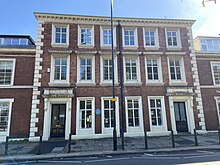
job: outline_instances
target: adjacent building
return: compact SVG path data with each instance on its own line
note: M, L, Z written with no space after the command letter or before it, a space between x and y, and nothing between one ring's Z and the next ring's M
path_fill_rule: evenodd
M32 100L33 86L33 82L35 59L35 44L30 36L22 35L0 35L0 141L4 141L7 135L13 138L28 138L29 136L31 113Z
M219 128L219 124L220 102L220 37L198 36L194 41L198 69L200 84L202 100L203 101L203 105L205 120L207 131L215 131Z
M192 133L194 128L201 132L206 132L206 128L205 117L203 109L200 81L197 67L195 51L193 46L192 27L195 20L166 19L125 18L114 18L114 31L113 36L115 72L116 118L116 127L118 135L123 128L126 136L142 136L146 130L149 136L166 135L170 134L171 129L176 134L183 132ZM92 138L111 137L113 128L112 85L111 30L109 25L110 19L106 17L35 13L38 23L34 72L32 95L29 129L29 140L38 140L39 136L43 135L43 140L47 140L54 137L62 137L67 139L70 133L76 138ZM123 99L120 95L120 82L123 86ZM122 72L120 72L120 56L122 56ZM119 82L122 75L123 81Z

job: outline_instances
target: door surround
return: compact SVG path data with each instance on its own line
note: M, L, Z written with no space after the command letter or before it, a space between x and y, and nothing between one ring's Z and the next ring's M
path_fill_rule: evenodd
M194 133L193 131L195 127L194 115L193 108L194 107L193 104L193 96L171 96L167 97L169 98L169 105L171 121L172 130L174 131L174 135L175 134L179 133L177 132L175 116L174 109L174 102L185 102L186 115L187 119L188 132L192 134Z
M44 98L44 116L43 135L42 139L45 141L49 139L50 138L51 126L51 118L52 108L52 104L66 104L66 112L65 129L65 139L68 140L69 135L71 132L71 116L72 102L72 98Z

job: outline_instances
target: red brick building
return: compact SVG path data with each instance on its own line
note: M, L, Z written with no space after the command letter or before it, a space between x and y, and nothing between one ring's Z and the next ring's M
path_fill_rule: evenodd
M7 135L13 138L28 138L29 136L30 123L31 113L32 100L33 86L34 66L35 54L35 44L30 36L18 35L0 35L0 141L4 141Z
M201 93L203 104L205 120L207 131L213 131L218 129L219 125L220 101L220 51L220 37L198 36L194 41L195 46L197 63L200 82Z
M129 18L114 18L114 34L115 90L117 100L116 103L116 127L118 135L124 123L125 136L142 136L146 130L149 136L160 135L168 135L172 129L176 135L180 132L186 132L193 133L194 128L201 132L206 131L199 80L191 28L195 20ZM68 138L69 133L73 134L74 138L88 138L111 137L113 128L113 114L111 101L112 95L112 77L111 40L110 19L106 17L67 15L39 13L35 13L38 23L33 90L29 137L30 140L37 140L41 134L44 140L54 137L61 137ZM119 104L121 100L120 93L120 51L123 57L123 109ZM121 26L117 25L119 20ZM121 51L119 49L120 43Z

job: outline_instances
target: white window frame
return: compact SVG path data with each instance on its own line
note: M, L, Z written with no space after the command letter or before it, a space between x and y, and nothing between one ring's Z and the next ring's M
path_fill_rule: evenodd
M104 35L103 34L103 30L111 30L111 27L107 27L103 26L105 27L100 26L100 43L101 47L111 48L111 44L104 44L104 38L103 40ZM113 30L113 47L116 47L116 27L114 27Z
M213 82L213 85L218 86L220 86L220 84L216 84L214 74L214 69L213 68L215 64L216 66L216 64L220 66L220 61L212 61L210 62L211 64L211 69Z
M50 81L49 85L62 85L60 84L64 85L68 85L66 86L70 85L70 55L53 55L52 53L51 58L51 62L50 77ZM55 68L54 66L55 58L67 58L67 71L66 80L54 80L54 76Z
M125 134L133 134L137 136L138 135L142 135L143 133L144 128L143 125L143 112L142 101L142 97L140 96L129 96L125 97L125 109L126 119L126 123L127 133ZM139 108L139 126L137 127L129 127L128 120L128 114L127 107L128 109L127 102L129 100L133 100L131 99L136 99L138 100Z
M215 96L214 98L216 102L216 107L218 118L218 125L220 125L220 105L219 107L220 101L220 97L219 96Z
M147 48L152 49L159 49L159 45L158 34L158 28L145 28L144 26L143 31L143 37L144 45L145 49L149 49ZM154 37L155 41L155 45L151 45L147 46L146 43L146 41L145 32L148 31L152 32L153 31L155 35L155 39Z
M140 63L139 56L131 55L126 55L123 57L123 61L124 65L123 63L124 67L123 65L124 69L123 67L124 71L124 84L129 86L130 85L141 85L141 80L140 67ZM136 68L137 74L137 80L126 80L126 59L129 59L136 60L136 66L137 70Z
M1 141L5 140L5 138L7 135L8 137L10 133L11 119L12 109L13 111L12 106L13 101L14 103L14 99L0 99L0 102L9 102L9 107L8 120L7 131L3 132L0 132L0 139Z
M102 118L101 116L102 122L102 134L105 134L112 135L113 127L111 128L105 128L104 125L104 100L110 100L113 98L111 97L101 97L101 110L102 110L101 114ZM119 134L120 128L119 113L119 101L118 97L114 97L116 98L115 107L116 125L116 129L118 132Z
M181 42L180 29L178 28L165 28L166 43L166 46L168 50L172 49L170 50L175 49L173 50L177 49L178 50L182 48L181 46ZM172 46L174 45L170 46L168 44L168 38L167 33L169 32L176 32L177 36L177 46Z
M104 78L103 73L104 75L103 65L103 63L104 65L103 60L110 59L110 60L112 59L111 55L101 55L100 60L100 72L101 76L100 74L101 81L101 85L110 85L111 87L112 83L112 79L110 80L104 80ZM114 78L116 85L118 82L118 71L117 62L117 58L115 55L114 62L114 76L115 80Z
M168 58L167 62L168 60L168 64L169 78L169 85L187 85L185 73L185 68L183 58L183 56L173 56L171 55L166 58ZM171 79L170 66L170 59L175 60L176 60L176 59L180 61L180 66L181 76L181 80L173 80Z
M10 59L6 58L8 59L0 59L0 61L6 61L13 62L12 74L11 79L11 83L9 84L7 84L5 85L6 84L0 85L0 87L5 86L13 86L14 84L15 70L16 59Z
M122 38L123 36L122 40L123 42L122 41L123 45L123 48L138 48L138 41L137 28L135 28L123 27L122 30ZM124 35L125 31L128 31L126 30L130 31L134 31L134 45L125 45L125 33Z
M78 26L78 47L83 47L81 48L86 47L94 47L94 26L79 25ZM81 29L91 29L91 44L82 44L81 41Z
M76 123L76 135L82 135L87 136L93 134L95 134L95 116L96 118L95 113L95 97L77 97L77 105L76 120L77 118ZM91 100L92 104L92 123L91 128L83 129L81 129L80 124L80 101L82 101L83 100Z
M147 97L148 103L148 108L149 120L150 128L151 132L157 132L159 133L168 131L167 130L167 125L166 112L165 105L164 96L149 96ZM151 113L150 102L151 99L160 99L161 101L161 110L162 116L161 114L162 118L161 118L162 120L162 125L158 126L156 126L152 125Z
M54 47L68 47L69 45L69 25L65 24L52 24L52 32L51 45ZM62 28L66 28L66 43L57 43L55 42L56 36L56 29L57 27L60 28L58 27Z
M95 56L93 55L78 55L77 60L77 85L95 85ZM80 59L82 58L91 59L92 61L92 80L81 80L80 77Z
M154 84L158 83L156 84L162 84L163 82L162 70L161 63L161 59L160 55L159 57L154 56L150 56L146 55L145 58L145 66L146 80L146 84L152 84L150 83ZM158 75L158 80L149 80L148 77L148 73L147 60L155 60L157 61Z

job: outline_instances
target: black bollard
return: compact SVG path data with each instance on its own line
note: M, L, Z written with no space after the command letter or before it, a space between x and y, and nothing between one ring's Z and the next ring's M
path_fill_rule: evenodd
M195 146L198 146L198 142L196 129L194 129L194 136L195 142Z
M122 150L124 150L124 132L121 131L122 144Z
M6 136L5 148L5 152L4 155L7 155L8 153L8 146L9 136Z
M171 130L171 136L172 144L172 148L175 148L175 142L173 130Z
M218 131L219 143L220 145L220 128L219 126Z
M71 142L72 144L71 140L71 136L72 136L70 132L69 136L68 147L68 151L66 152L70 153L71 151Z
M41 154L42 142L42 134L40 137L38 149L37 155L40 155Z
M144 132L145 138L145 149L148 149L148 142L147 131Z

